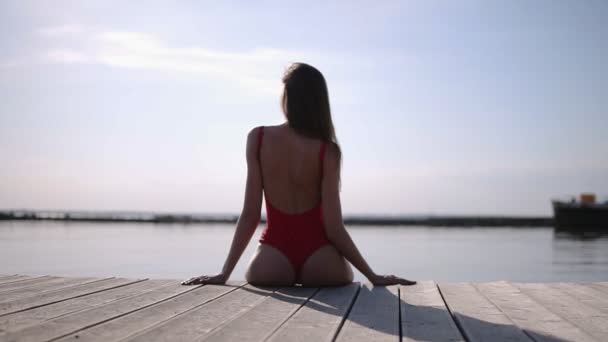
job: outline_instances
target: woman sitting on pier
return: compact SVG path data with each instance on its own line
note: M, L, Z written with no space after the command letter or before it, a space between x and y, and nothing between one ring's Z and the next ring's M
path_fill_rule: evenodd
M210 276L201 276L184 281L183 285L206 284L222 284L226 282L259 224L263 193L266 199L267 225L261 236L259 245L246 273L246 279L250 284L289 286L296 284L307 286L327 286L348 284L353 281L353 272L347 260L375 285L389 285L396 284L411 285L416 283L393 275L378 275L370 267L360 253L343 225L339 193L341 152L335 136L331 115L327 88L323 75L312 66L296 62L287 71L283 79L284 87L282 106L286 119L285 123L280 125L254 128L248 135L246 152L247 166L247 176L244 205L228 255L221 273Z

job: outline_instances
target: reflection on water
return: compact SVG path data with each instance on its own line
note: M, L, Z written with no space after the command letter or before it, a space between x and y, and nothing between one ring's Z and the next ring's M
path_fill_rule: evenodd
M561 228L555 228L554 230L555 238L560 239L588 240L593 240L603 238L608 238L608 228L604 229L587 229L589 228L581 229L573 228L569 229Z
M571 281L608 281L608 236L557 232L550 228L474 228L380 227L351 227L349 231L362 253L377 272L392 273L419 280L431 279L438 281L481 281L502 280L532 282ZM47 274L71 276L107 276L169 278L184 278L199 274L216 272L221 268L234 232L234 225L194 225L127 223L97 223L26 221L0 221L0 274ZM232 279L243 279L246 266L261 232L259 228L232 275ZM356 278L363 281L363 276L357 273Z

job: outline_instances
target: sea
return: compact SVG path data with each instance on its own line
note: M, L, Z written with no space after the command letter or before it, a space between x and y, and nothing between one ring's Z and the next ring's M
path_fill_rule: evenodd
M370 265L377 273L394 274L413 280L433 280L439 282L481 282L502 280L517 282L575 282L608 281L608 236L595 234L576 234L557 232L552 228L464 227L382 226L353 226L347 228L357 246ZM0 221L0 274L77 276L182 279L205 274L215 274L221 269L234 233L235 224L205 224L80 222L70 221ZM247 265L257 245L263 226L259 226L232 275L232 280L243 280ZM355 280L364 281L364 276L355 270Z

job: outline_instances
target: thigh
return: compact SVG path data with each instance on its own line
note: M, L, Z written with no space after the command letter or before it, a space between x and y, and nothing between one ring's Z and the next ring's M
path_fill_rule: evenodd
M266 285L289 286L293 285L295 281L295 273L291 264L285 255L277 249L267 244L260 244L257 249L248 267L246 274L246 278L247 282L256 285Z
M316 251L307 259L300 272L299 282L304 286L335 286L347 284L353 282L353 274L351 266L346 260L336 249L333 245L327 245L320 248Z

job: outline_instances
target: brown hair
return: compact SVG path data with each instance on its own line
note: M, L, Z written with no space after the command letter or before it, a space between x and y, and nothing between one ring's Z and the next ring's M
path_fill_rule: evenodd
M337 140L332 120L327 86L324 78L321 72L315 68L305 63L293 63L286 71L282 79L284 85L284 89L281 102L283 111L287 119L289 126L297 132L305 136L319 139L326 142L333 143L337 148L339 160L341 161L341 152Z

